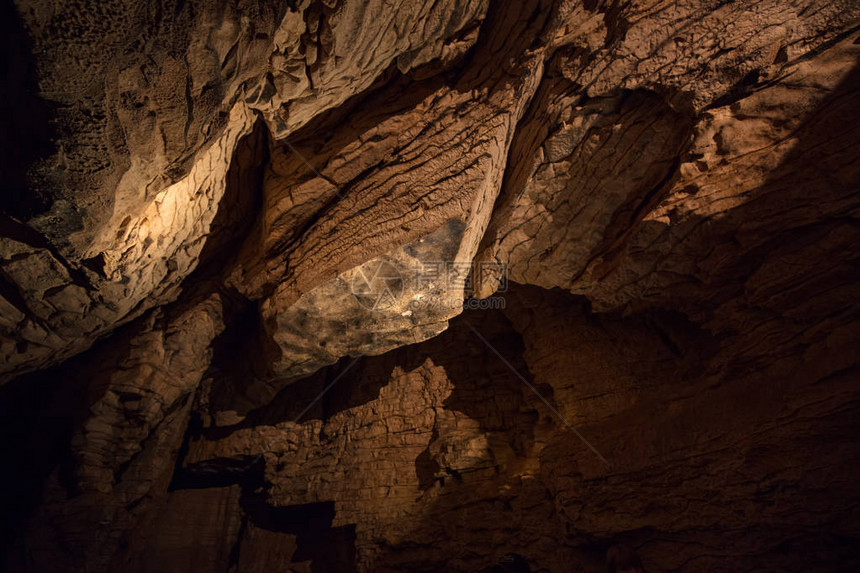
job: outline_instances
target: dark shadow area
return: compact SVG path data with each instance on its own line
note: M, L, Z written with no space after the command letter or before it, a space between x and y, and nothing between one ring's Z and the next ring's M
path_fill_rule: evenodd
M87 359L82 356L53 368L22 376L0 387L0 456L4 468L0 475L0 522L0 563L5 563L10 570L24 570L23 561L26 551L26 535L28 521L41 502L44 485L51 474L55 472L70 498L77 494L77 488L73 478L74 462L71 455L70 442L77 418L86 404L87 383L77 374Z
M65 400L58 400L60 381L58 368L20 378L0 387L0 459L4 459L0 503L0 513L3 517L0 533L0 555L6 555L12 544L24 531L27 519L41 500L42 484L67 454L72 427L71 412L65 408Z
M531 569L527 560L519 554L511 553L505 555L501 561L495 565L481 571L481 573L531 573Z
M350 525L335 527L331 526L335 516L334 505L331 501L284 507L275 507L268 505L259 495L245 494L239 501L249 521L259 528L275 532L295 535L297 547L291 562L311 561L311 573L352 573L356 571L355 556L355 525Z
M237 424L204 428L201 432L208 439L216 439L224 437L239 429L265 425L273 425L287 421L327 420L337 413L366 403L378 397L379 390L389 382L389 374L378 371L370 358L366 357L353 364L354 358L344 357L335 364L323 368L310 376L289 384L281 390L266 404L250 410L244 419ZM249 362L248 368L254 368L250 361L237 357L248 344L254 346L254 342L235 344L229 337L218 343L220 348L224 348L223 360L213 361L213 369L209 372L215 375L217 381L210 404L214 413L220 408L233 409L244 403L252 403L237 383L243 379L238 371L229 366L230 361ZM327 392L322 391L334 382L334 386ZM237 340L243 338L239 330Z
M673 304L675 310L686 313L692 310L702 314L732 299L742 300L748 309L758 306L761 311L776 316L794 314L790 327L799 329L824 319L835 311L843 311L850 298L845 291L853 291L860 268L860 255L856 248L860 235L857 219L860 200L860 164L853 155L860 146L860 66L855 66L832 92L828 94L791 134L792 149L761 186L749 191L747 200L711 219L693 218L683 224L690 230L663 258L717 261L707 272L681 277L689 282L669 291L653 293L657 304ZM749 282L767 264L771 285L749 287ZM658 227L663 236L656 242L669 241L669 228L663 223L647 221L643 224ZM815 247L818 253L799 262L796 255ZM829 305L824 297L845 302ZM811 304L820 297L822 304Z
M0 3L0 42L2 46L0 61L0 175L0 211L16 219L25 221L49 209L52 203L52 198L47 189L28 185L28 169L39 160L50 156L56 151L53 139L56 135L52 122L54 111L49 103L40 97L35 59L28 34L13 2L9 0Z
M661 131L661 137L638 144L664 150L648 161L631 165L629 171L642 178L635 193L612 214L611 222L607 227L600 245L593 250L596 254L610 249L628 233L665 198L678 176L681 163L688 159L696 119L692 110L679 110L672 107L666 96L647 90L621 90L617 104L618 118L633 125L642 122L653 122L652 129Z
M209 406L212 411L218 411L222 409L242 410L245 402L252 403L244 394L247 381L260 377L261 364L265 364L265 335L258 303L247 299L235 291L224 291L221 298L224 305L224 331L214 339L212 344L213 354L211 364L205 376L213 379L212 389L209 397Z
M438 462L434 459L428 445L415 460L415 469L418 480L418 486L421 491L427 491L437 482L439 473L442 468ZM430 442L431 443L438 439L438 430L433 430Z
M262 214L262 190L265 167L269 159L269 137L265 122L258 118L253 127L252 131L238 142L232 156L227 173L225 190L199 256L199 262L196 268L184 281L184 285L192 286L220 276L230 265L239 253L255 222Z
M191 489L200 489L224 487L237 484L245 489L253 489L263 483L263 475L264 463L261 456L248 455L230 458L206 460L187 467L178 467L173 475L168 491ZM176 465L179 466L183 458L179 457Z
M244 491L253 491L264 484L264 474L265 464L262 456L249 455L226 459L219 459L207 460L191 466L185 466L184 462L188 452L190 440L199 438L203 433L202 423L199 413L192 412L183 442L177 455L174 470L168 491L187 489L200 489L222 487L233 485L240 485Z
M536 50L551 39L546 35L546 28L554 11L551 1L545 0L517 0L494 2L490 3L475 45L469 52L461 67L465 71L461 72L453 88L464 94L474 89L488 89L490 99L494 91L508 89L512 83L523 80L521 75L526 67L521 65L529 60L522 55L532 50ZM522 66L517 69L516 64Z
M450 327L436 338L420 343L399 348L378 356L364 356L353 364L355 359L346 357L308 377L290 384L280 391L270 403L252 410L242 422L234 425L202 429L202 434L211 440L224 437L239 429L263 425L271 425L294 420L301 414L300 422L329 419L340 412L363 405L378 398L380 390L389 383L396 367L408 373L420 367L428 360L444 369L455 388L445 402L446 407L460 412L480 422L483 430L489 432L510 432L511 448L520 453L524 452L531 439L531 427L538 419L537 413L530 409L519 411L525 388L516 373L534 383L522 358L523 342L500 310L469 310L451 320ZM504 354L517 373L501 362L469 328L470 324L483 333L488 342ZM543 395L551 400L552 390L548 386L537 384ZM225 405L230 403L226 395L217 399ZM225 350L223 354L233 360L235 355ZM224 348L230 348L233 343L225 339Z

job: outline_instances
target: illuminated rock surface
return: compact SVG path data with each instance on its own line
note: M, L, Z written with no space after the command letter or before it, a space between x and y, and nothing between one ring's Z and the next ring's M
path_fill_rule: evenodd
M860 317L860 5L853 1L637 2L509 0L220 2L19 2L4 8L3 174L0 232L0 417L5 471L3 564L9 571L230 571L483 571L516 552L536 571L601 571L607 546L627 542L653 571L846 571L860 568Z

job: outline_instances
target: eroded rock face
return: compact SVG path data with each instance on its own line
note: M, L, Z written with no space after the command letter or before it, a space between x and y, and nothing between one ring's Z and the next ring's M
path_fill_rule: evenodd
M574 0L387 2L331 1L53 4L23 0L4 9L3 166L6 189L0 211L0 384L4 457L13 465L4 538L7 569L25 571L255 571L480 571L516 552L536 571L600 571L606 547L619 541L634 545L653 570L849 570L860 565L858 463L858 210L860 206L860 7L854 2L578 2ZM463 312L463 302L479 299L486 309Z
M50 210L35 215L12 208L3 241L4 274L10 293L4 296L4 371L7 376L56 362L87 347L96 337L152 307L177 299L179 284L195 269L224 195L240 141L251 133L256 118L261 116L274 136L284 138L319 114L368 88L396 60L401 71L437 58L447 61L470 43L460 32L475 25L487 8L484 2L404 6L376 19L382 5L306 2L299 6L236 5L229 8L206 2L176 5L116 6L107 11L97 4L55 6L23 3L18 8L20 25L28 34L32 60L39 75L39 96L57 110L51 122L58 150L35 163L28 173L30 184L49 196ZM255 193L253 181L237 192ZM69 313L80 326L68 329Z

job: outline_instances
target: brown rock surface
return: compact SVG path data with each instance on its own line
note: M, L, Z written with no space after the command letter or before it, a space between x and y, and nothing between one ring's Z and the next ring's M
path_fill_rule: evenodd
M520 555L534 571L601 571L607 547L629 543L652 571L849 571L860 567L860 360L860 258L860 5L851 0L741 1L420 0L395 3L356 0L117 2L19 0L4 7L0 235L0 452L5 462L3 565L12 572L490 571L509 554Z

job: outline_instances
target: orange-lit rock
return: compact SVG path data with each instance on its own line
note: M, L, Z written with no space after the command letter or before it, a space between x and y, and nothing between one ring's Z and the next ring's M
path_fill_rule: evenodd
M5 462L3 570L28 572L303 571L491 571L511 553L541 572L602 571L608 546L628 543L653 571L847 571L860 567L858 263L860 190L860 6L855 2L701 2L530 0L353 1L117 3L18 1L3 8L4 80L0 89L3 185L0 220L0 455Z

